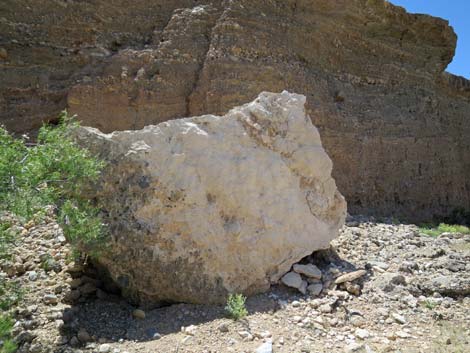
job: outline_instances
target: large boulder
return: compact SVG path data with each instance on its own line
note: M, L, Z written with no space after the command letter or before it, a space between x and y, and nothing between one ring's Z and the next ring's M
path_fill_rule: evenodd
M102 207L112 235L108 250L99 260L127 297L141 304L153 305L163 302L187 302L202 303L223 301L229 292L252 294L266 290L291 268L293 264L316 250L328 247L330 242L337 234L345 219L346 203L331 177L332 163L322 147L319 133L304 110L305 96L284 92L280 94L261 93L255 101L232 110L224 116L207 115L170 121L133 131L124 131L105 134L94 128L81 128L77 139L110 162L101 182L93 193Z

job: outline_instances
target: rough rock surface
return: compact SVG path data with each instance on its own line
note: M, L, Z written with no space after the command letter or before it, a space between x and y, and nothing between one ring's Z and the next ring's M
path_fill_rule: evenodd
M286 89L307 95L307 109L321 132L324 145L335 166L333 174L352 211L394 215L413 220L425 219L434 214L445 214L457 207L470 208L470 119L470 81L442 72L454 55L456 36L445 21L428 16L411 14L382 0L294 0L282 1L162 0L65 1L59 0L4 0L0 4L0 119L11 130L22 132L36 129L41 121L56 118L59 111L67 106L89 125L108 131L143 127L170 119L209 113L223 114L232 107L251 101L262 91L279 91Z
M330 241L337 235L346 215L346 202L338 191L331 175L332 163L322 147L319 134L304 110L305 96L284 92L280 94L263 93L253 102L234 109L223 117L211 115L175 120L137 130L105 134L94 128L82 128L78 133L81 143L100 153L110 163L102 182L93 194L104 209L113 237L109 253L99 259L125 294L143 304L151 304L163 301L204 302L221 302L231 292L250 294L265 290L287 272L294 263L316 250L328 247Z

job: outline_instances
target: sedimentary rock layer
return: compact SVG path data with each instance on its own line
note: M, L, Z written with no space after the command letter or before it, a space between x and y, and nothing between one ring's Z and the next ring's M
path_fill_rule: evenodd
M305 96L285 92L281 94L263 93L253 102L232 110L223 117L211 115L174 120L136 130L104 134L94 128L82 128L78 133L80 143L91 148L109 162L101 183L91 192L103 210L112 238L98 261L105 266L114 280L123 290L124 295L144 305L154 305L160 302L224 302L228 293L252 294L265 290L289 270L293 264L316 250L326 248L342 226L346 215L346 203L331 177L332 163L322 147L319 134L304 110Z
M415 220L446 214L456 208L470 209L470 81L443 72L455 52L456 36L446 21L428 16L411 14L382 0L195 1L97 0L91 2L50 0L5 0L0 5L0 121L13 131L20 132L35 130L43 120L54 119L59 111L67 106L87 124L108 131L141 128L146 125L171 119L207 113L223 114L233 106L248 102L264 90L281 92L284 88L306 95L308 110L322 134L324 145L335 164L334 175L340 189L349 201L350 211L394 215Z

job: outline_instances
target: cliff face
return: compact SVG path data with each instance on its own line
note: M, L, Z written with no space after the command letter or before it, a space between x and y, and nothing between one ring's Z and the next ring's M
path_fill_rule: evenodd
M308 110L320 132L326 149L334 162L334 176L352 211L394 215L416 220L447 213L458 207L470 209L470 82L442 72L454 55L456 36L446 21L422 15L412 15L382 0L195 1L101 0L80 1L40 0L7 0L0 3L0 120L8 129L18 132L35 130L43 120L53 119L65 106L87 124L105 131L135 129L170 119L207 113L222 114L234 106L250 101L262 91L281 91L285 89L306 95Z

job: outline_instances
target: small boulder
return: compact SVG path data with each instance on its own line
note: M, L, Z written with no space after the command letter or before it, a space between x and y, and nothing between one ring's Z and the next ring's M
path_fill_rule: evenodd
M141 319L141 320L145 319L146 316L145 311L144 311L140 309L137 309L133 311L132 316L136 319Z
M294 272L289 272L281 278L281 282L285 285L289 287L297 289L301 288L303 282L302 278L298 273Z
M299 274L307 276L307 277L319 280L322 278L322 273L320 269L316 266L312 264L303 265L299 264L295 264L292 269Z

